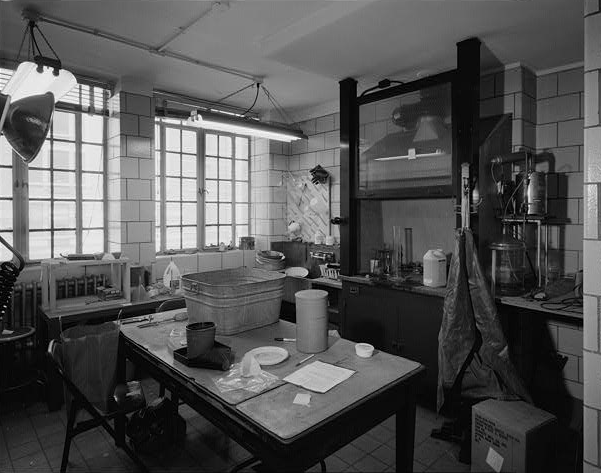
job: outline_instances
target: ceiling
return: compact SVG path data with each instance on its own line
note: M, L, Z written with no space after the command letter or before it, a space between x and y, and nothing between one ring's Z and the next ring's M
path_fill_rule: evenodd
M347 77L358 78L360 91L385 77L407 80L456 67L456 43L471 36L480 37L487 52L485 67L519 62L537 71L583 61L583 0L573 0L240 0L222 1L220 6L208 1L120 0L44 0L24 1L0 1L0 59L15 59L25 26L21 13L24 7L34 7L43 14L115 34L155 47L162 45L181 28L197 20L188 30L167 45L167 49L218 66L242 71L245 75L263 78L265 86L293 118L304 109L334 102L338 99L338 81ZM156 88L185 94L207 100L217 100L249 84L252 80L158 55L108 40L42 22L40 26L66 67L83 74L115 81L122 76L142 77ZM227 101L233 105L248 108L254 99L255 89L251 87ZM261 92L254 110L265 114L273 107Z

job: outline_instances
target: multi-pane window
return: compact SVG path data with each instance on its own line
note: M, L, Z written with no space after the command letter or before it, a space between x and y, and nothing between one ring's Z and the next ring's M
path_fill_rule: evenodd
M108 95L108 89L79 84L57 104L50 130L39 154L29 165L25 165L4 139L0 140L0 234L10 243L14 240L14 246L31 261L73 253L91 253L104 251L106 247L105 135L106 119L104 112ZM9 77L12 71L0 70L0 90L5 76ZM0 260L6 260L11 256L1 249Z
M238 237L248 235L249 226L249 141L248 137L225 134L218 134L184 126L177 120L159 119L155 128L156 164L156 251L200 248L231 242L236 243Z
M248 173L249 163L248 159L249 143L246 137L217 134L207 132L205 138L205 245L216 245L222 242L227 245L231 242L236 243L239 237L248 235L249 192Z
M156 139L157 207L157 249L160 249L160 242L165 240L165 248L172 249L189 249L198 247L197 235L198 165L198 131L194 129L185 129L180 126L170 126L166 124L163 128L156 126L156 132L160 136ZM161 219L161 209L164 205L163 211L164 219ZM165 144L161 151L161 143ZM159 198L163 193L164 199Z
M6 140L2 135L0 138L0 234L12 247L13 243L13 189L12 166L12 149ZM0 244L0 261L5 261L11 259L11 254L4 246Z

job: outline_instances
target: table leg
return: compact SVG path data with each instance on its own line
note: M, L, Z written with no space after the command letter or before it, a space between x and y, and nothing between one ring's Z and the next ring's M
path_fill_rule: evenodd
M415 402L415 393L413 387L409 387L405 401L401 408L396 412L396 471L401 472L413 472L413 467L414 444L415 432L415 419L416 415Z
M120 339L119 344L117 362L117 383L121 384L125 384L126 380L126 359L124 347ZM126 417L124 414L120 414L114 419L115 427L115 444L119 447L125 446L125 435Z
M46 399L49 411L55 411L61 409L64 400L62 380L52 365L52 362L44 356L44 363L46 383ZM47 349L49 341L55 339L60 339L60 328L57 320L48 321L40 317L38 323L38 327L42 327L42 333L39 340L41 350L45 353Z

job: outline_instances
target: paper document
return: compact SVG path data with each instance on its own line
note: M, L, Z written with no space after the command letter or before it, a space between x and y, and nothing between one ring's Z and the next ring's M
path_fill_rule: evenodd
M301 368L284 378L284 381L300 386L311 391L322 393L326 392L335 386L349 378L355 371L339 367L319 361L316 361Z

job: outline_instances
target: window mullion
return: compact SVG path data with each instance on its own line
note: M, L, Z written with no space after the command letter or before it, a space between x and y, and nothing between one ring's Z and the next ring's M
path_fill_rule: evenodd
M103 252L109 252L108 243L108 162L109 158L108 153L108 117L103 117L103 152L103 171L102 175L103 181L103 230L104 228L103 236ZM103 93L103 107L106 108L107 104L107 94L105 90Z
M232 190L231 213L231 228L232 242L233 246L236 246L236 214L235 210L236 206L237 197L236 192L236 165L237 145L235 136L232 136L232 146L231 169L232 176L231 181Z
M29 232L28 209L28 168L14 150L12 151L13 173L13 243L15 249L24 255L28 255L28 238Z
M205 160L206 156L205 151L205 132L201 130L197 132L197 185L198 189L197 196L197 236L198 248L202 249L206 247L205 234L205 208L206 194L205 171Z
M165 141L166 133L166 126L161 121L160 128L160 139L161 145L160 154L161 158L160 165L160 208L161 222L160 229L161 241L160 250L163 251L166 249L166 175L166 145Z
M82 223L83 219L82 212L82 175L81 171L82 167L82 119L81 114L75 114L75 153L76 201L76 253L83 253L83 227Z

